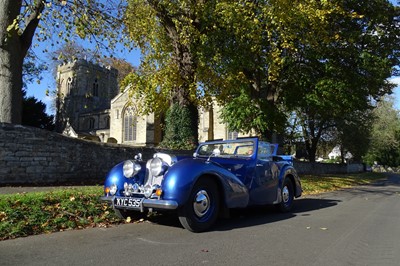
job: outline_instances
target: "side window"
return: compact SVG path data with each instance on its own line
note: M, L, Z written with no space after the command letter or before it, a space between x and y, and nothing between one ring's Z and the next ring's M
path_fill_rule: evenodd
M272 154L271 151L270 145L266 143L259 143L257 158L261 160L269 160Z

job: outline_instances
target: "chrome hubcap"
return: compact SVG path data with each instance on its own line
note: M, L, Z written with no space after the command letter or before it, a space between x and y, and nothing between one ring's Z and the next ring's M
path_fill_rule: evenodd
M210 199L208 194L207 191L203 190L201 190L196 194L195 199L193 203L193 208L195 213L199 218L203 217L207 213L210 208Z
M290 198L290 194L289 190L287 186L285 186L282 191L282 198L284 203L287 203L288 202Z

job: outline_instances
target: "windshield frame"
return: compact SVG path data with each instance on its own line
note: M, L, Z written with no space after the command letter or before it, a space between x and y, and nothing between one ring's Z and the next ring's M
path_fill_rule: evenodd
M240 158L238 157L247 158L251 157L255 154L257 154L258 138L242 138L244 139L226 140L222 140L208 141L200 144L196 150L196 156L205 158L215 155L215 149L217 149L221 152L215 156L223 158Z

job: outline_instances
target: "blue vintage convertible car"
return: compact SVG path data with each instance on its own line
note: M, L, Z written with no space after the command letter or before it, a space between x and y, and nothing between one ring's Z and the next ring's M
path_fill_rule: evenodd
M301 196L302 190L299 178L292 164L291 156L277 156L277 145L261 141L256 137L233 140L219 141L210 141L200 144L193 157L179 157L162 153L156 153L153 158L144 163L140 155L131 160L127 160L115 166L107 176L104 187L105 195L100 199L111 203L116 213L123 218L130 216L135 212L169 210L176 210L183 227L194 232L199 232L207 230L214 224L219 214L231 208L243 208L253 205L275 204L281 211L286 212L291 210L294 198Z

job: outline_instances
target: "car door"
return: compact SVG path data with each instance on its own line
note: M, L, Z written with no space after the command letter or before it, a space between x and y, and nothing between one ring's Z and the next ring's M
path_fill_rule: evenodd
M253 180L252 184L250 188L250 199L253 204L270 204L274 202L277 197L277 193L278 179L276 165L272 159L273 151L273 147L271 144L264 142L259 142L257 152L257 156L256 163Z

